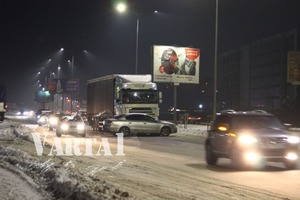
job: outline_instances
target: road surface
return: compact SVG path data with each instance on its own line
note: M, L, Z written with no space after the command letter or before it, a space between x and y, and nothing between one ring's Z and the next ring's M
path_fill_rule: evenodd
M230 161L222 158L216 167L210 167L206 165L204 158L204 148L203 144L204 138L201 136L193 135L175 134L168 137L150 136L128 137L121 139L106 133L101 134L96 131L89 131L86 138L64 135L60 138L55 137L55 131L50 131L45 127L39 127L35 125L29 127L35 135L39 135L40 141L42 148L38 152L34 142L24 142L5 143L4 145L24 151L34 157L45 161L50 160L55 163L90 178L95 181L102 180L119 188L123 191L127 191L130 199L244 199L300 199L300 179L299 181L300 170L286 171L281 163L271 163L263 170L236 171L231 168Z

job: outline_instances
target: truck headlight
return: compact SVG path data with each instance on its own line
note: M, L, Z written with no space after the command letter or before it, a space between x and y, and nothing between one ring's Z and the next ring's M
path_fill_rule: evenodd
M241 135L238 139L239 143L247 145L252 144L257 142L257 139L254 137L250 135Z
M289 142L287 143L296 144L300 142L300 138L296 136L289 136L287 140Z
M298 157L297 153L293 152L288 152L285 157L286 159L291 160L297 160L298 158Z
M77 126L77 130L81 130L80 131L85 129L85 124L78 124Z

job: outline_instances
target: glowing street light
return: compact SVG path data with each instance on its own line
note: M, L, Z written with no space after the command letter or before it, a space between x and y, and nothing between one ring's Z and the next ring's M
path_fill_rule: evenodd
M116 10L121 13L125 12L127 8L126 4L124 3L118 3L116 6Z
M136 48L135 65L135 74L137 74L138 62L138 48L139 44L138 46L139 40L139 15L137 13L133 13L135 14L137 18L136 25ZM127 9L127 7L125 3L118 3L116 6L116 10L120 13L124 13Z

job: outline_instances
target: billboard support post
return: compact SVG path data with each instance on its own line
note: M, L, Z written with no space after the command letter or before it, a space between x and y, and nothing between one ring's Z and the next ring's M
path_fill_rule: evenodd
M173 88L174 86L173 90L174 88L174 101L173 110L174 108L173 113L173 118L175 125L177 121L177 86L179 86L179 83L174 83Z

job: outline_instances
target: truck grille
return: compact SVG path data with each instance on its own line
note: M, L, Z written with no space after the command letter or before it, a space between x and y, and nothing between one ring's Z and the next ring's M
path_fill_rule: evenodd
M154 115L154 113L153 113L151 108L134 108L132 109L131 110L130 108L129 113L143 113L151 115Z

